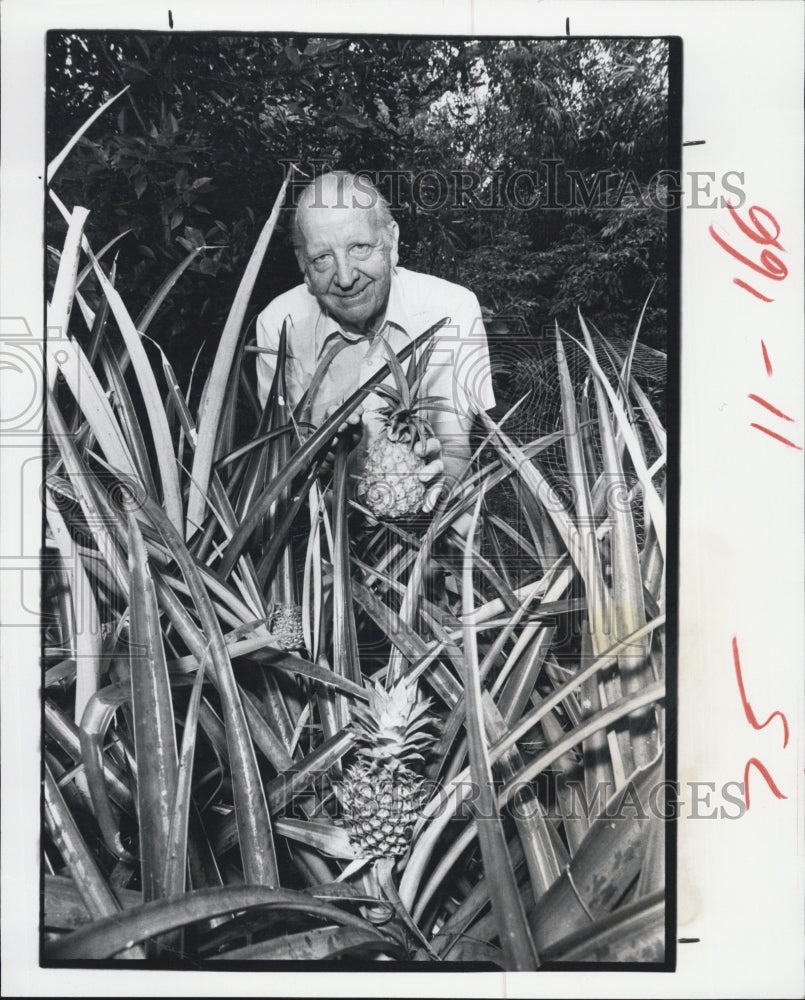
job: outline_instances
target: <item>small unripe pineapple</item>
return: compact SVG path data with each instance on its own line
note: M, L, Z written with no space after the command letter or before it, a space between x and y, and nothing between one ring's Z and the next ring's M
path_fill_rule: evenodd
M286 650L296 650L304 648L304 637L302 621L302 608L297 605L284 604L275 606L271 619L270 629L275 638L281 643Z

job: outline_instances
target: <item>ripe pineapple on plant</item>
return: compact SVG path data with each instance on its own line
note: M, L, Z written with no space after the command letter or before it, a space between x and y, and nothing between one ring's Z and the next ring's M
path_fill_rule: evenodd
M386 343L394 385L378 385L373 391L387 400L386 405L377 412L383 422L382 429L366 454L363 473L358 482L357 494L376 518L391 520L413 515L422 509L427 488L418 475L427 463L426 457L415 453L414 446L421 443L424 449L427 440L434 437L432 425L423 414L424 410L453 410L442 397L419 395L433 344L423 353L418 362L413 355L406 375L397 358Z
M435 737L425 731L435 720L429 712L430 701L419 698L417 682L403 677L387 692L378 681L370 692L368 705L355 704L352 709L353 730L358 741L357 762L345 770L341 788L341 796L348 836L359 857L374 859L405 854L421 808L424 779L415 768L423 759L423 752Z

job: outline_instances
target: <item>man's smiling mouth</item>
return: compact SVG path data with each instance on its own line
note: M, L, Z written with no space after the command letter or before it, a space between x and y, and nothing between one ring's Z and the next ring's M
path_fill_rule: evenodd
M337 298L347 301L353 300L359 297L364 294L370 286L368 285L358 291L349 293L335 293Z

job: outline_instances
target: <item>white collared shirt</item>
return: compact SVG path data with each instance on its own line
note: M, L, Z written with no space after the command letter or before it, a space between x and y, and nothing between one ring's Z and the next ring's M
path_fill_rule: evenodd
M472 415L495 405L486 335L477 298L469 289L439 278L398 267L393 270L384 324L372 338L346 333L332 316L323 309L304 283L275 298L258 316L256 327L257 345L265 350L257 355L258 397L264 406L276 368L276 353L283 322L287 320L287 352L286 379L289 404L296 406L310 383L319 361L333 343L347 344L332 360L313 401L311 421L320 425L327 409L339 404L387 361L384 338L395 353L445 316L448 321L434 336L434 344L421 394L444 398L462 423L469 426ZM369 447L381 424L371 413L385 404L381 397L370 393L364 404L364 447ZM440 427L454 426L455 421L440 411L426 413L438 438ZM394 384L390 375L385 381Z

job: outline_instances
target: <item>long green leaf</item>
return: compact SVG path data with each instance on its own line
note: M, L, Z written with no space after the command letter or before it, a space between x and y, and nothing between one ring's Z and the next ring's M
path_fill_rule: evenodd
M555 943L545 953L546 961L611 963L639 963L643 965L664 962L667 945L665 937L665 893L662 891L620 908L613 913Z
M299 510L316 484L323 459L314 459L305 479L293 492L292 498L271 533L270 539L255 569L256 576L260 584L264 586L273 579L278 566L287 548L289 534Z
M467 893L454 911L440 928L438 933L430 942L441 959L452 959L451 952L462 940L466 932L477 920L483 911L487 909L489 902L489 879L483 874ZM510 855L515 871L522 868L523 859L522 848L517 838L513 838L508 845ZM478 939L468 935L473 944Z
M46 504L46 517L55 542L59 549L64 566L71 580L72 601L75 618L75 641L76 683L74 706L74 718L77 724L88 702L98 687L100 673L102 644L100 615L91 585L75 542L56 504L53 493L49 491L50 500Z
M80 767L85 761L85 751L81 741L79 728L53 704L47 697L44 702L44 728L47 735ZM113 762L107 760L104 768L109 787L110 797L125 810L133 812L133 799L122 772ZM91 708L95 700L103 697L103 692L108 691L108 686L100 690L91 700L86 711Z
M132 230L125 230L109 240L96 254L96 258L99 262L104 258L106 254L113 246L127 235ZM77 294L80 287L93 269L91 261L83 267L79 273L77 278L76 285ZM111 266L110 279L114 283L114 277L111 276L116 272L117 253ZM87 353L92 362L94 359L94 352L88 350ZM97 319L98 313L94 314L93 327Z
M623 365L621 376L623 382L628 387L631 381L632 364L638 341L640 331L650 299L656 285L655 279L643 304L630 344L628 353Z
M291 759L285 746L271 729L252 698L235 685L235 689L248 726L250 735L259 749L263 752L274 767L281 771L290 766ZM161 605L184 642L188 645L198 664L204 661L208 654L209 644L207 637L195 624L172 588L157 578L157 589L160 599ZM223 689L217 673L213 672L211 679L226 700L229 686L225 678ZM251 783L251 767L245 773ZM231 674L231 663L229 669Z
M51 837L59 850L86 909L94 920L108 918L112 924L119 914L120 906L110 889L80 833L75 821L67 807L57 783L46 764L44 784L44 819ZM125 940L117 951L126 951L126 958L145 958L142 949Z
M587 468L576 404L558 323L555 326L559 378L565 436L564 445L568 470L574 494L579 543L581 547L579 557L574 560L580 569L585 588L587 633L582 643L581 663L583 667L588 656L597 657L610 643L612 613L610 592L604 583L593 504L590 489L590 473L595 471ZM585 764L584 778L587 786L600 787L613 778L613 769L609 759L607 734L601 730L592 735L584 746ZM582 701L588 708L588 715L600 710L601 704L597 677L592 677L582 688Z
M136 755L141 874L143 894L146 902L163 897L166 893L164 876L171 818L178 780L178 762L171 690L161 633L159 608L142 535L134 517L128 513L129 568L131 584L130 627L130 662L135 751Z
M247 639L227 644L230 657L235 658L248 655L258 662L291 674L300 674L328 687L332 687L351 696L365 700L369 697L365 688L337 675L333 671L304 659L298 655L273 648L275 640L270 636L253 639ZM184 672L191 672L197 669L198 663L195 656L191 655L169 662L169 668Z
M598 378L598 382L606 392L620 431L623 437L636 472L644 491L649 510L657 533L657 537L664 557L665 553L665 527L666 523L664 507L646 466L641 447L637 440L635 432L623 410L622 406L600 367L594 355L586 346L575 341L588 357L594 373ZM591 338L583 317L579 311L579 319L586 342Z
M147 409L159 468L165 506L169 517L174 525L181 525L183 521L182 501L172 441L161 393L158 389L153 370L144 348L139 334L120 296L94 258L92 252L88 250L96 275L110 306L127 347Z
M468 792L469 769L464 769L443 786L441 795L433 797L424 808L420 823L423 828L407 864L400 887L400 895L405 905L411 909L414 895L438 840ZM549 767L569 750L591 734L614 723L635 709L661 699L664 694L664 686L658 683L641 694L604 709L587 720L563 740L533 762L503 789L501 805L522 787L522 782L532 780L537 774ZM665 618L658 618L647 624L641 632L622 643L617 643L606 653L589 664L557 689L489 749L492 762L497 760L570 693L596 672L616 664L618 652L628 647L628 642L637 640L662 624Z
M313 820L304 821L290 818L277 818L275 822L275 828L278 834L314 848L319 852L335 858L353 860L356 856L355 850L350 844L347 832L343 827L335 826L331 821Z
M547 751L528 763L502 790L501 797L504 802L517 792L524 782L532 781L574 746L597 731L613 725L632 712L644 707L662 701L665 696L665 685L661 681L648 686L640 692L603 708L593 715L583 720L581 724ZM495 753L501 753L500 746L512 740L509 734L495 749Z
M206 391L201 402L198 423L198 440L192 469L191 486L187 515L187 533L189 537L201 523L204 515L204 498L212 469L219 429L219 421L225 398L225 393L245 314L259 270L273 234L293 171L288 171L268 219L259 237L243 275L221 336Z
M544 506L546 512L556 528L560 537L571 557L578 566L580 572L584 573L584 565L581 561L583 551L579 540L577 528L559 501L555 491L546 478L537 467L535 461L527 456L489 415L483 412L478 415L486 427L498 439L500 456L517 474L522 480L524 484Z
M279 875L272 837L271 824L244 710L221 628L210 597L197 567L179 534L161 509L149 498L145 498L144 511L170 547L191 592L202 624L222 701L229 753L232 764L233 795L246 881L256 885L279 886Z
M270 781L266 787L266 797L272 811L279 811L289 804L296 795L311 785L316 778L330 771L349 750L353 743L353 733L343 730L324 742L300 762L294 761L291 767ZM221 825L216 842L216 850L222 852L232 847L237 842L237 829L233 818L228 817Z
M320 902L305 892L276 889L255 885L233 887L209 888L188 893L175 900L163 900L152 902L91 924L56 942L47 949L46 956L52 960L77 959L107 959L138 942L199 921L234 912L262 908L307 914L330 922L363 930L372 929L371 924L335 906Z
M50 185L56 173L71 151L80 139L97 119L102 115L107 108L129 89L128 85L110 98L87 119L82 125L71 137L59 153L49 162L46 172L46 185Z
M185 891L185 880L187 865L188 828L192 802L192 776L199 712L203 687L205 667L203 661L197 672L185 718L175 795L170 822L164 866L164 876L165 896L170 897L179 895Z
M95 815L107 849L120 860L132 861L132 857L123 845L120 827L114 815L107 786L106 768L102 748L103 739L116 710L122 704L131 699L131 683L109 684L96 693L87 705L81 719L79 730L81 753Z
M231 961L253 960L272 961L301 961L305 962L336 959L349 955L369 955L377 951L397 953L400 959L404 959L407 953L397 944L379 937L377 932L350 927L324 927L313 930L297 932L210 956L211 959Z
M533 787L523 785L513 797L512 809L528 868L533 898L538 900L558 877L568 861L567 851L557 833L548 822L545 809ZM504 780L514 776L522 769L524 761L518 748L512 748L499 762L500 771ZM493 704L489 704L486 714L486 724L490 742L497 742L506 731L505 723Z
M626 786L611 797L602 813L593 823L567 871L538 902L531 921L531 927L538 946L544 949L612 910L641 868L650 828L649 794L662 778L664 763L659 759L652 766L635 772Z
M666 840L665 834L666 822L661 816L652 815L651 824L645 856L635 890L635 894L638 899L650 896L658 891L664 891L665 880Z
M637 631L645 622L646 616L643 595L643 586L633 517L626 501L628 490L610 419L601 373L599 368L594 383L605 474L607 481L607 508L611 525L612 601L614 637L620 639ZM656 755L658 747L656 728L653 724L653 711L649 711L629 720L632 753L637 767L646 766ZM651 678L646 641L619 657L618 665L624 693L630 694L642 689ZM595 349L588 330L583 326L584 335L591 362L595 363Z
M73 930L93 919L84 904L80 894L70 878L46 874L44 878L43 925L45 929L60 930ZM117 888L115 892L124 909L141 904L142 898L139 892Z
M190 252L170 273L164 280L138 316L135 324L138 331L146 333L158 310L183 273L192 263L204 247L197 247Z
M53 395L48 396L47 419L51 432L51 439L55 441L73 490L77 495L81 509L96 546L113 578L123 593L127 592L129 584L127 562L120 550L116 533L110 530L109 519L100 503L99 485L80 456Z
M348 440L343 436L339 441L336 452L334 479L333 514L334 525L333 582L333 627L334 671L356 683L360 682L361 674L352 597L347 522L347 470L349 458Z
M522 717L503 739L495 747L495 754L503 752L519 740L550 711L563 701L570 693L576 690L590 677L595 673L608 668L615 664L621 651L628 648L630 642L637 641L664 623L665 617L661 616L648 623L636 633L622 641L614 644L609 650L579 671L558 687L540 703L538 707Z
M475 629L467 627L464 634L465 669L463 678L467 701L467 725L471 776L477 791L477 814L478 834L485 871L491 880L490 893L501 945L504 953L507 969L516 970L536 969L538 958L527 924L506 844L498 811L484 728ZM463 598L465 615L472 611L473 599L472 564L472 540L476 529L481 500L479 496L472 525L465 543L463 577Z
M659 759L652 767L634 773L629 785L615 793L608 801L602 815L595 820L574 859L562 875L529 913L529 920L543 961L567 956L571 946L594 938L598 929L605 929L611 923L606 917L617 905L640 868L645 852L651 821L647 807L651 790L660 778L663 763ZM486 915L472 925L469 936L482 940L490 940L495 931L493 915ZM656 961L655 932L647 921L645 928L648 944L641 961ZM640 946L639 920L632 923L633 945ZM622 914L629 918L639 908L615 910L613 917ZM637 961L640 949L636 946L634 954ZM657 903L660 897L654 897L649 905Z
M98 440L123 471L130 467L129 457L122 447L117 426L111 416L110 407L91 366L92 354L89 361L68 334L70 314L73 301L77 299L91 328L90 352L95 351L98 337L105 323L105 309L100 309L98 317L94 317L77 289L77 272L80 249L90 250L82 231L88 214L87 209L77 208L70 214L51 190L51 195L59 206L68 224L68 230L60 260L52 301L48 306L47 326L48 390L53 390L58 370L68 384L78 404L78 408L73 423L73 431L77 429L79 416L82 410Z
M120 424L133 461L136 465L139 477L150 495L157 497L157 491L151 472L147 449L135 408L115 353L108 344L102 344L100 357L112 392L115 409L120 419ZM104 305L99 314L108 309L108 300L104 299Z
M568 472L574 493L579 544L582 549L574 561L580 567L585 586L588 619L592 645L594 655L599 655L610 641L606 624L609 618L609 596L604 585L589 483L589 475L581 445L581 433L569 371L564 354L558 323L555 332L556 338L559 380L565 436L564 441Z
M194 449L197 439L196 429L189 407L179 386L174 371L161 347L155 341L151 341L159 352L162 360L163 373L167 382L171 400L176 410L183 434ZM238 519L217 471L213 470L210 481L215 514L227 532L231 533L235 530ZM239 563L239 568L244 584L242 590L246 599L250 600L260 613L260 617L265 618L266 607L250 558L244 556ZM177 451L177 461L180 461L181 444Z

